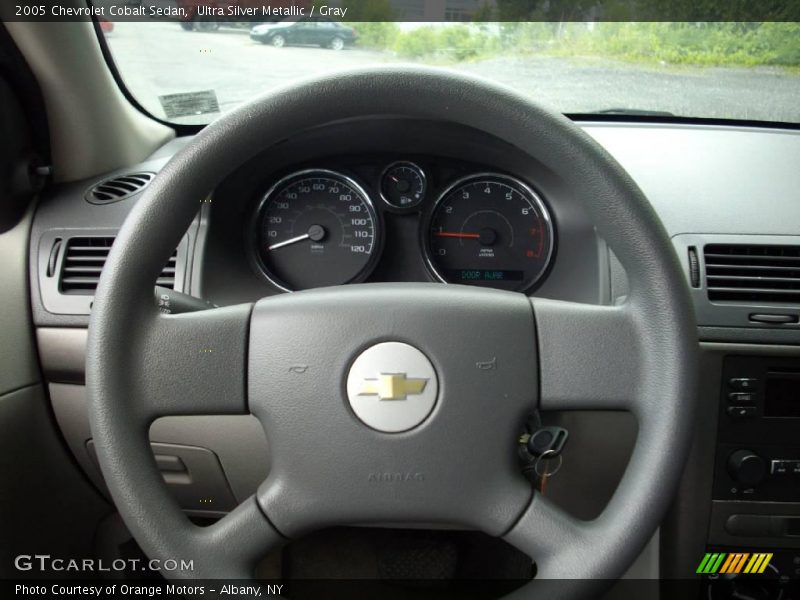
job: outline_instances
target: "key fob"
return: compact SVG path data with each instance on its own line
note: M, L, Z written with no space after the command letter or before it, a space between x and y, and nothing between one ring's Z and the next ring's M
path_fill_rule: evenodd
M568 433L566 429L554 426L542 427L531 434L527 444L528 451L535 456L541 456L547 453L549 457L554 457L559 455L563 449L568 437Z

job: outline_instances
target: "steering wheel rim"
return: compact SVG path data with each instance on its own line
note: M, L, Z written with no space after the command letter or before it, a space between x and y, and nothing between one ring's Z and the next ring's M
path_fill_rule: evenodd
M280 465L258 492L213 527L194 527L170 498L148 446L148 425L160 415L256 413L270 436L282 434L264 421L274 419L290 428L301 415L266 398L263 388L270 380L292 387L281 364L259 379L253 363L276 364L266 349L286 324L325 326L310 315L349 318L329 310L347 299L366 311L371 306L394 311L411 328L417 320L430 327L447 311L464 309L463 319L492 319L513 342L516 352L508 355L502 385L532 386L529 393L509 387L514 404L497 428L505 433L524 406L545 410L620 409L633 411L640 425L636 445L619 487L601 515L590 523L573 519L518 480L509 480L510 462L502 462L495 493L469 489L489 504L488 515L474 518L466 512L455 520L500 535L536 560L539 576L513 595L528 598L549 579L562 579L557 596L574 597L591 591L593 581L618 578L646 545L665 513L688 452L693 419L697 345L693 311L683 274L664 228L640 190L612 157L571 121L503 87L479 79L433 69L393 67L338 73L283 87L224 116L204 129L162 169L125 221L110 252L93 304L87 353L87 378L91 427L101 469L120 514L143 549L153 558L194 558L194 571L175 571L167 575L189 578L251 578L254 562L269 549L315 526L346 521L354 515L344 510L315 521L310 510L329 510L308 500L316 488L290 486ZM522 295L454 286L354 286L287 295L257 303L176 316L160 315L152 305L152 286L160 270L196 214L200 200L241 163L295 133L331 122L380 115L446 120L489 133L518 147L556 173L586 210L598 230L626 269L631 292L622 306L604 307L526 298ZM425 490L398 493L413 505L419 494L441 518L448 492ZM383 332L376 316L357 342L399 339L395 328ZM414 341L438 355L437 369L451 368L423 330ZM370 523L401 508L375 494L383 505L371 508ZM442 409L428 420L461 419L441 391ZM433 320L422 311L404 313L406 302L440 309ZM352 468L335 488L362 489ZM497 444L485 448L484 472L503 449ZM369 449L379 455L384 437L371 436ZM447 473L434 467L430 488ZM476 415L478 404L466 402L465 413ZM438 373L453 390L457 378ZM334 415L348 428L346 410ZM348 348L348 359L347 364L360 348ZM448 438L448 453L457 440ZM306 511L304 523L294 517ZM452 344L464 342L453 333Z

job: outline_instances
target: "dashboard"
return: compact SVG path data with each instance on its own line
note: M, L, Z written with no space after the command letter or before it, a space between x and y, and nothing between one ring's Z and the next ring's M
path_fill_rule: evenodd
M452 123L384 117L330 124L297 134L245 161L198 201L198 216L177 248L165 280L176 289L221 306L253 301L272 295L329 285L364 282L430 282L497 287L557 300L606 305L627 294L625 274L566 185L548 168L503 140ZM794 195L800 184L794 165L800 154L796 132L747 128L610 123L583 126L626 168L646 194L671 237L689 279L689 251L707 244L760 242L785 245L795 243L800 206ZM32 230L30 272L33 316L38 326L85 327L88 321L93 288L113 237L141 193L108 202L91 195L121 180L156 174L190 138L178 138L138 165L91 180L65 184L51 190L39 205ZM772 314L774 306L709 301L704 285L692 288L702 338L723 341L797 340L797 322L766 324L748 320L753 312ZM95 273L82 272L71 261L71 239L105 246L90 252ZM63 275L77 270L79 289L67 289Z
M250 160L218 186L207 206L197 250L204 256L191 288L219 305L247 301L270 295L327 286L365 282L427 282L481 286L594 303L603 302L603 274L596 268L605 258L604 245L575 201L554 174L504 142L456 125L403 119L380 119L334 124L296 136Z
M497 287L544 298L602 305L619 301L628 293L626 275L562 180L542 164L502 140L449 123L383 117L331 124L299 133L245 161L198 201L198 213L163 273L164 281L175 289L223 306L322 286L366 282L422 282ZM757 486L732 488L741 471L731 460L795 465L800 455L796 440L796 417L770 414L777 397L764 386L748 399L729 382L745 378L769 384L776 373L800 375L800 305L795 301L730 300L714 298L708 285L719 271L788 269L763 260L796 261L789 249L800 247L800 136L797 131L665 124L587 123L582 127L614 156L643 190L671 238L690 285L698 318L702 376L696 442L673 512L661 530L661 552L677 573L694 572L703 549L794 548L800 504L788 475L764 473ZM114 236L141 194L98 203L91 192L133 174L157 173L190 139L178 137L142 163L90 180L59 185L42 198L32 224L30 251L31 307L54 413L74 456L101 490L103 484L86 444L91 436L86 418L83 357L93 287ZM568 428L578 460L568 460L550 497L577 517L592 519L612 495L635 439L636 423L622 414L560 415L556 423ZM267 466L252 464L252 448L266 444L256 422L223 418L173 417L155 423L150 437L176 455L187 447L211 450L222 466L218 479L232 503L248 496L263 478ZM787 532L743 533L730 526L773 511L774 500L783 501L781 516ZM82 272L76 289L64 278L82 263L95 270ZM789 321L752 321L753 314L789 317ZM781 246L782 257L759 257ZM748 290L748 297L761 297L763 290ZM576 487L593 493L564 493ZM724 247L726 254L703 252Z

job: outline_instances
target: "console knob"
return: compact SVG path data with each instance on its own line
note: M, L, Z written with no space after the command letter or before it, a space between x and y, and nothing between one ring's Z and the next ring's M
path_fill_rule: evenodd
M767 468L766 461L752 451L743 449L735 452L729 457L728 464L728 470L731 476L736 482L749 487L754 487L761 483L767 473Z

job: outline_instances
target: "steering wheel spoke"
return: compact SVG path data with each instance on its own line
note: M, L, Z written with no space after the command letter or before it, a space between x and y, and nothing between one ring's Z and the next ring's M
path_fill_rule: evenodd
M586 570L579 573L571 572L564 568L574 569L575 565L574 561L561 561L564 552L568 552L570 548L581 548L593 533L591 523L575 519L542 495L537 493L514 527L504 535L504 539L531 557L537 563L537 577L542 578L568 579L575 577L586 577Z
M628 306L611 307L538 299L532 299L537 326L540 350L540 409L546 410L629 410L635 407L640 390L639 384L642 366L642 350L633 312Z
M199 567L202 573L212 569L231 579L248 579L253 577L254 568L260 559L286 542L285 538L273 528L259 507L255 497L251 496L226 516L209 527L193 527L194 545L197 550L194 555L200 563ZM195 573L188 573L187 577L196 577ZM225 553L219 553L219 548L225 548Z
M152 315L147 324L132 341L130 364L132 375L131 392L144 420L152 420L160 416L242 414L247 412L245 384L248 331L252 305L246 304L177 315Z

